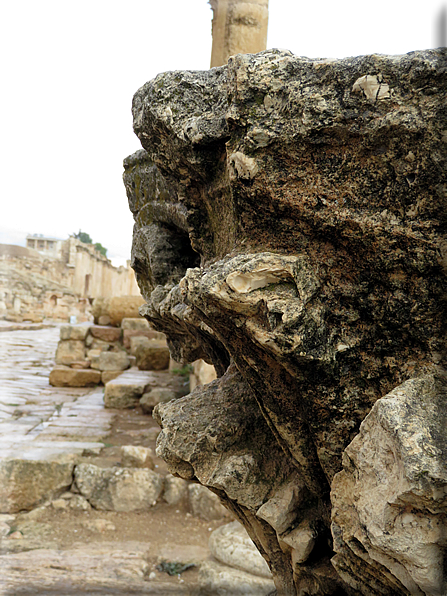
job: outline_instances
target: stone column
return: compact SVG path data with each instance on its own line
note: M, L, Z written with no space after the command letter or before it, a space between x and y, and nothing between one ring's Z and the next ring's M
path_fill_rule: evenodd
M213 11L212 32L213 38L211 62L211 67L220 66L226 64L230 56L237 54L256 53L266 49L268 20L268 0L209 0Z

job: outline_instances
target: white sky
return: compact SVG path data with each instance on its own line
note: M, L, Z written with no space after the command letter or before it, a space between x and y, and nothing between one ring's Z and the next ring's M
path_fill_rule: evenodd
M0 53L2 57L0 107L0 199L1 203L0 242L24 245L26 233L39 233L64 239L80 229L109 249L108 255L117 266L129 258L133 224L121 178L123 158L141 148L132 130L131 106L132 96L141 85L165 70L208 69L211 51L211 10L206 0L4 0L0 7ZM435 20L445 4L444 0L377 0L367 3L360 0L270 0L268 46L288 49L296 54L311 57L340 57L373 53L402 54L413 50L437 47Z

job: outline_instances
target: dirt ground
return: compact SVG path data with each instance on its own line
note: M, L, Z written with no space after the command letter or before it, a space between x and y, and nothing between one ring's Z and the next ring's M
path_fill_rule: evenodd
M171 589L182 584L182 590L191 587L190 594L195 594L197 589L198 570L197 566L185 571L180 575L171 576L157 568L163 561L187 563L200 561L209 558L208 541L210 533L218 527L232 520L231 516L215 521L204 521L191 515L186 504L171 506L161 500L148 511L124 513L97 510L93 509L86 511L55 509L50 506L40 510L37 516L32 518L40 529L41 534L34 543L34 548L82 549L83 545L99 545L112 543L118 545L135 543L148 545L145 559L148 564L147 575L152 574L156 584L164 584ZM155 455L155 442L160 429L151 416L144 414L138 409L132 410L116 410L111 433L104 441L106 446L99 455L83 456L80 461L106 467L120 465L120 446L125 445L137 445L152 448L154 456L155 471L164 476L168 473L165 462ZM22 548L19 539L13 544L10 540L11 552L20 552ZM102 530L88 528L89 522L98 521L105 526ZM18 526L23 519L20 515L17 519ZM112 526L107 527L107 522L111 522Z

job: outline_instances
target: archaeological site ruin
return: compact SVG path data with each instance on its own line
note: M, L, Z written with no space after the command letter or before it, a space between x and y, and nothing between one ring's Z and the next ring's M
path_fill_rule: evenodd
M416 51L402 56L371 55L339 60L308 59L275 49L254 53L238 53L206 72L178 71L161 74L137 91L133 100L134 129L144 148L125 160L124 179L130 207L135 219L132 262L145 303L141 311L155 329L166 334L173 359L186 363L202 359L215 367L218 378L185 396L157 406L154 415L162 428L156 447L173 475L200 483L214 492L245 528L271 570L278 596L359 595L369 596L440 595L447 594L446 545L447 484L446 267L446 234L447 50ZM248 26L256 20L241 12L235 20Z

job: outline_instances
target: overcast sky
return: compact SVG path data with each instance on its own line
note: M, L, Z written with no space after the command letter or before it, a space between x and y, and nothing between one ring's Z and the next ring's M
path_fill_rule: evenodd
M133 225L121 179L123 158L141 148L132 130L131 107L132 96L139 87L162 71L182 69L208 69L211 51L211 10L206 0L23 0L3 1L0 8L0 48L2 59L2 92L0 96L1 203L0 242L24 245L26 233L38 233L63 239L80 229L105 246L114 264L122 264L129 258ZM435 20L446 3L442 0L378 0L368 3L352 0L325 1L270 0L268 47L285 48L299 55L314 57L341 57L371 53L399 54L438 46Z

